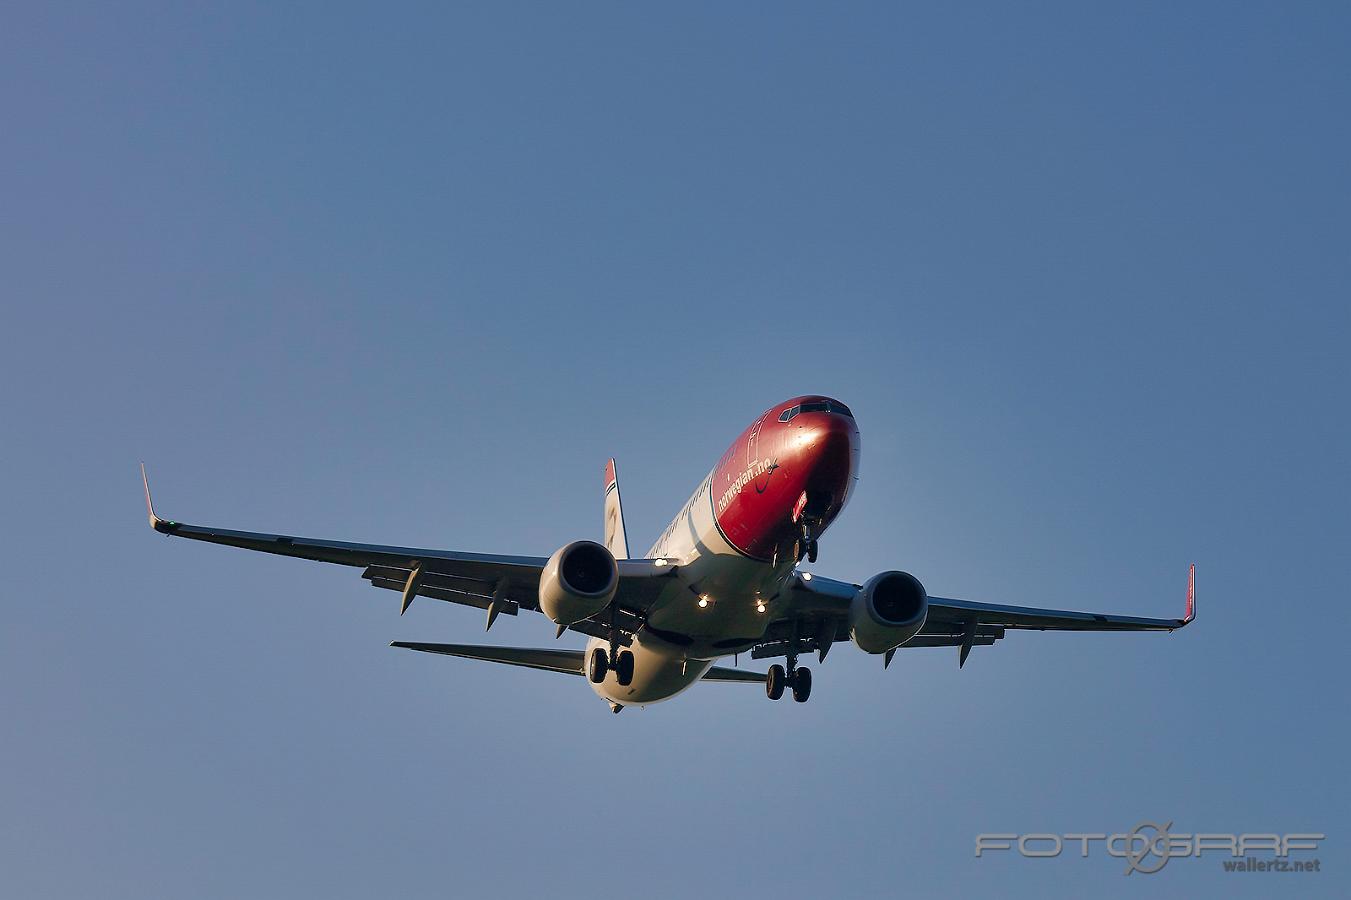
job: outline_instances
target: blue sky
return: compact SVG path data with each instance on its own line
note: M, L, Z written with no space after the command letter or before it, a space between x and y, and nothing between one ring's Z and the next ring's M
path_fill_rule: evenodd
M1344 894L1347 886L1346 554L1350 98L1347 7L1340 4L1046 4L1023 6L614 5L29 5L5 11L0 29L0 304L6 592L0 607L0 888L9 896L591 896L607 881L636 896L1054 896ZM164 540L145 528L136 462L148 461L162 513L186 521L357 540L539 555L600 533L603 461L618 456L630 538L645 548L738 431L774 401L811 390L851 404L864 436L861 490L822 544L819 572L850 579L903 567L941 596L1163 616L1181 614L1187 563L1198 563L1199 622L1178 635L1014 635L957 669L955 650L902 652L891 668L843 646L818 670L812 703L770 705L754 687L706 686L669 704L616 717L578 680L390 650L388 640L479 640L481 615L424 599L405 617L349 570ZM1225 875L1212 857L1125 879L1118 859L973 858L977 832L1120 832L1146 819L1189 831L1326 832L1319 875ZM552 646L546 621L501 619L494 642Z

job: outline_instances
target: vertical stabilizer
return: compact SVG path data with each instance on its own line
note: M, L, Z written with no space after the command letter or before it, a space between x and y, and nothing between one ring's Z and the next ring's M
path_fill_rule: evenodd
M615 460L613 458L608 461L605 471L604 522L604 544L616 559L629 559L626 533L620 497Z

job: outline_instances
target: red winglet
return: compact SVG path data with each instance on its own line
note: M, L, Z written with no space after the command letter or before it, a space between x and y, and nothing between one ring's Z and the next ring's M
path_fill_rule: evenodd
M1191 564L1189 571L1188 584L1186 600L1186 611L1185 616L1181 623L1185 624L1191 622L1195 617L1195 564Z
M141 467L147 512L150 525L155 531L166 534L172 533L179 528L179 524L159 518L154 510L144 462Z

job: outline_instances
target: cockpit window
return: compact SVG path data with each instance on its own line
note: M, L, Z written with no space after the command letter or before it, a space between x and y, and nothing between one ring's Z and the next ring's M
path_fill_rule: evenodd
M786 411L780 416L780 421L788 421L799 413L816 412L828 412L840 414L853 419L852 411L845 405L836 401L821 400L805 402Z

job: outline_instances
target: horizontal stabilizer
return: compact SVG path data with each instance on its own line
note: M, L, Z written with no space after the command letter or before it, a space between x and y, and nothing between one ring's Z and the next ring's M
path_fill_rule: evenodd
M766 673L714 666L702 677L702 681L723 682L735 682L758 683L762 684L766 682Z
M390 646L438 654L499 663L581 676L584 656L583 651L470 645L409 642L392 642Z
M584 652L579 650L565 650L412 642L392 642L390 646L438 654L505 664L575 675L583 674ZM713 666L703 677L703 681L764 683L767 677L763 673Z

